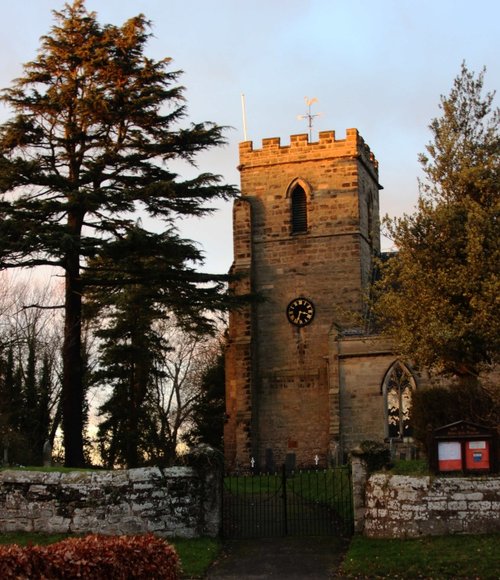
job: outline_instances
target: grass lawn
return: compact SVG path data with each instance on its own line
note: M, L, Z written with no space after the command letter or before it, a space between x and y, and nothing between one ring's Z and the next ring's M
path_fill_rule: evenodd
M0 534L0 544L16 544L21 546L32 545L46 545L60 541L68 537L68 534L50 534L38 533L16 532L9 533Z
M175 547L180 558L184 577L193 578L202 577L209 566L216 558L222 546L221 542L215 539L209 538L183 539L175 539L169 540Z
M500 579L500 534L428 537L408 540L378 539L370 539L359 536L354 536L344 560L340 573L346 577L359 578L432 578L433 580L459 578L483 580Z

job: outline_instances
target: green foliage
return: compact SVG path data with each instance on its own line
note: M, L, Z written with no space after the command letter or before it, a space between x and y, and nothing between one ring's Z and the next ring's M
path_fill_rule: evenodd
M414 436L426 449L428 442L428 430L438 428L460 420L468 421L496 429L500 423L500 388L491 386L488 388L474 380L455 382L448 385L438 385L414 391L411 412L411 421L414 428Z
M202 374L200 394L194 405L191 418L192 426L182 439L189 445L194 446L201 443L206 444L223 452L223 436L225 416L225 364L224 353L220 353L209 364Z
M390 470L392 474L397 475L427 475L430 473L427 461L424 459L419 459L417 460L396 460Z
M109 397L99 408L99 413L103 419L99 426L100 452L105 465L110 468L117 464L132 468L143 464L144 448L144 438L150 430L152 410L148 396L153 388L164 375L160 369L169 347L155 328L154 322L167 317L165 306L155 303L154 290L137 283L111 292L107 288L94 289L90 296L89 308L96 320L96 335L100 340L99 367L92 377L93 382L111 390ZM108 280L110 260L101 259L103 282ZM128 272L136 265L131 257ZM126 254L121 257L122 263L128 258Z
M219 309L224 291L222 277L196 274L194 268L202 263L202 254L193 245L173 237L178 216L202 216L210 212L209 201L234 195L235 188L221 184L220 176L204 173L184 181L170 168L173 161L182 160L194 165L196 154L224 143L223 128L212 123L198 123L182 129L177 125L186 115L183 88L176 83L181 72L170 70L170 58L154 61L144 54L150 35L150 24L142 14L130 19L121 26L100 25L94 12L87 11L83 0L75 0L54 13L55 23L48 35L44 36L36 58L24 66L24 74L3 92L3 100L15 115L0 127L0 268L51 266L62 268L65 278L62 395L62 418L66 465L78 466L85 464L83 432L86 364L82 357L82 297L93 283L112 289L118 286L159 283L153 266L163 260L161 284L181 313L201 319L204 308ZM137 211L157 220L169 233L169 243L144 230L138 250L129 234L136 229ZM136 253L144 253L149 242L162 255L156 260L135 261L142 266L129 271L121 256L132 247ZM112 264L105 283L98 268L102 266L97 256ZM192 299L188 313L184 307Z
M391 463L390 449L386 444L370 440L365 440L360 443L361 455L362 458L366 463L369 472L373 472L388 467Z
M354 536L339 573L340 576L350 578L431 578L437 580L443 580L451 578L474 578L484 580L497 580L500 567L500 554L498 550L499 534L490 535L456 535L406 540L402 539L372 539L361 536Z
M117 464L135 467L145 461L169 464L175 459L179 428L187 429L187 423L197 425L195 417L209 401L212 394L206 391L198 369L196 381L181 379L185 370L195 362L201 367L199 345L205 336L214 333L218 321L213 312L227 309L232 302L224 287L225 276L217 277L195 272L191 263L200 259L200 253L193 243L180 239L172 229L160 234L148 233L137 224L125 237L109 245L105 253L89 262L92 288L87 292L86 312L96 327L96 334L101 341L98 372L92 377L98 384L112 389L112 394L99 409L104 419L99 428L101 454L106 465L110 467ZM167 320L193 349L185 354L185 362L178 361L178 369L169 374L168 367L177 350L188 350L172 343L180 341L165 333ZM222 403L218 425L211 423L209 429L219 429L217 446L222 446L224 381L218 385ZM198 443L204 441L196 436L189 442ZM121 286L127 279L130 284ZM190 405L182 404L189 399Z
M99 426L99 443L101 455L106 466L172 465L175 461L182 433L192 425L194 410L203 394L201 390L202 374L205 368L207 352L211 351L212 340L190 333L183 333L172 320L167 323L168 311L160 305L148 304L148 298L137 288L128 293L128 299L123 301L124 310L117 306L108 319L109 323L98 333L102 339L100 369L95 374L96 383L112 388L109 396L99 409L99 413L103 419ZM144 300L136 301L142 295Z
M50 437L52 422L50 416L53 395L56 388L55 370L42 341L34 340L26 344L18 338L15 357L13 346L9 347L5 353L0 349L0 446L4 461L10 464L42 464L43 445Z
M398 253L381 265L382 280L375 287L376 298L375 311L384 330L393 336L399 351L419 366L433 372L459 376L476 375L499 361L500 345L500 284L499 275L500 253L500 155L499 109L493 109L493 93L483 94L483 72L476 77L463 65L449 96L441 98L442 117L433 120L430 126L433 139L420 159L426 180L420 184L421 192L416 213L397 218L385 220L388 235L395 243Z

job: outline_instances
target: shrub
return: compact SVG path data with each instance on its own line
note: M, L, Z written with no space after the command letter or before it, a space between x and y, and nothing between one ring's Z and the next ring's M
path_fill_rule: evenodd
M179 560L174 548L165 541L149 534L142 536L109 536L91 535L80 538L69 538L57 543L46 546L33 546L21 547L14 545L0 547L0 579L27 578L50 578L56 580L61 579L77 578L97 580L122 580L134 578L144 578L162 580L178 580L180 573Z
M35 578L40 575L34 574L34 560L31 547L25 548L14 544L0 547L0 578L5 579L20 579Z
M391 468L391 473L397 475L429 475L429 470L426 458L417 460L403 460L395 461L394 465Z
M389 466L391 463L390 451L387 445L376 441L365 440L360 443L361 456L366 463L369 472L377 471Z

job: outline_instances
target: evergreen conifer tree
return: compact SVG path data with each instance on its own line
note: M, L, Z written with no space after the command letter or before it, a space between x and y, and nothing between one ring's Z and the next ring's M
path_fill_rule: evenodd
M179 128L178 123L186 114L182 87L176 84L180 72L170 70L170 59L155 61L145 56L145 47L150 35L148 22L142 14L119 26L99 24L95 13L87 11L83 0L77 0L54 13L56 22L49 34L43 37L37 57L25 65L23 74L3 95L3 99L16 115L0 128L0 262L0 268L46 265L62 268L65 278L62 401L65 462L69 467L85 464L83 448L84 400L84 364L82 360L82 296L94 279L89 259L108 254L110 243L115 251L123 247L122 241L135 226L138 210L162 221L164 228L172 230L176 216L202 216L209 210L204 202L234 194L233 187L222 185L218 176L204 173L190 180L181 180L168 164L178 158L192 163L197 153L223 143L223 128L210 123L193 124L187 128ZM207 275L196 304L202 309L207 306L206 297L221 292L218 280L213 285ZM185 298L179 283L178 302ZM146 283L147 272L137 283Z
M483 94L484 71L477 76L463 65L449 96L441 98L442 116L433 120L430 125L433 138L420 158L425 178L421 184L421 192L416 213L387 221L388 231L398 250L397 254L382 266L382 279L378 284L376 309L385 331L393 335L398 350L421 367L435 373L456 377L462 382L476 383L480 372L489 369L499 362L500 343L500 111L493 106L494 93Z
M200 395L195 403L191 420L192 426L183 439L192 446L201 443L208 445L223 452L223 435L225 419L225 358L223 353L219 353L209 366L204 370L201 378Z

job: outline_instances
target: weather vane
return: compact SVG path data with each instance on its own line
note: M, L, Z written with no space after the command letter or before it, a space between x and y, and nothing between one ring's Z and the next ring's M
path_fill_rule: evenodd
M308 112L304 115L299 115L296 117L300 120L307 119L308 123L309 133L309 140L312 141L312 133L313 119L321 115L323 113L312 114L311 109L312 105L318 102L318 99L314 97L309 99L306 95L305 101L308 108Z

